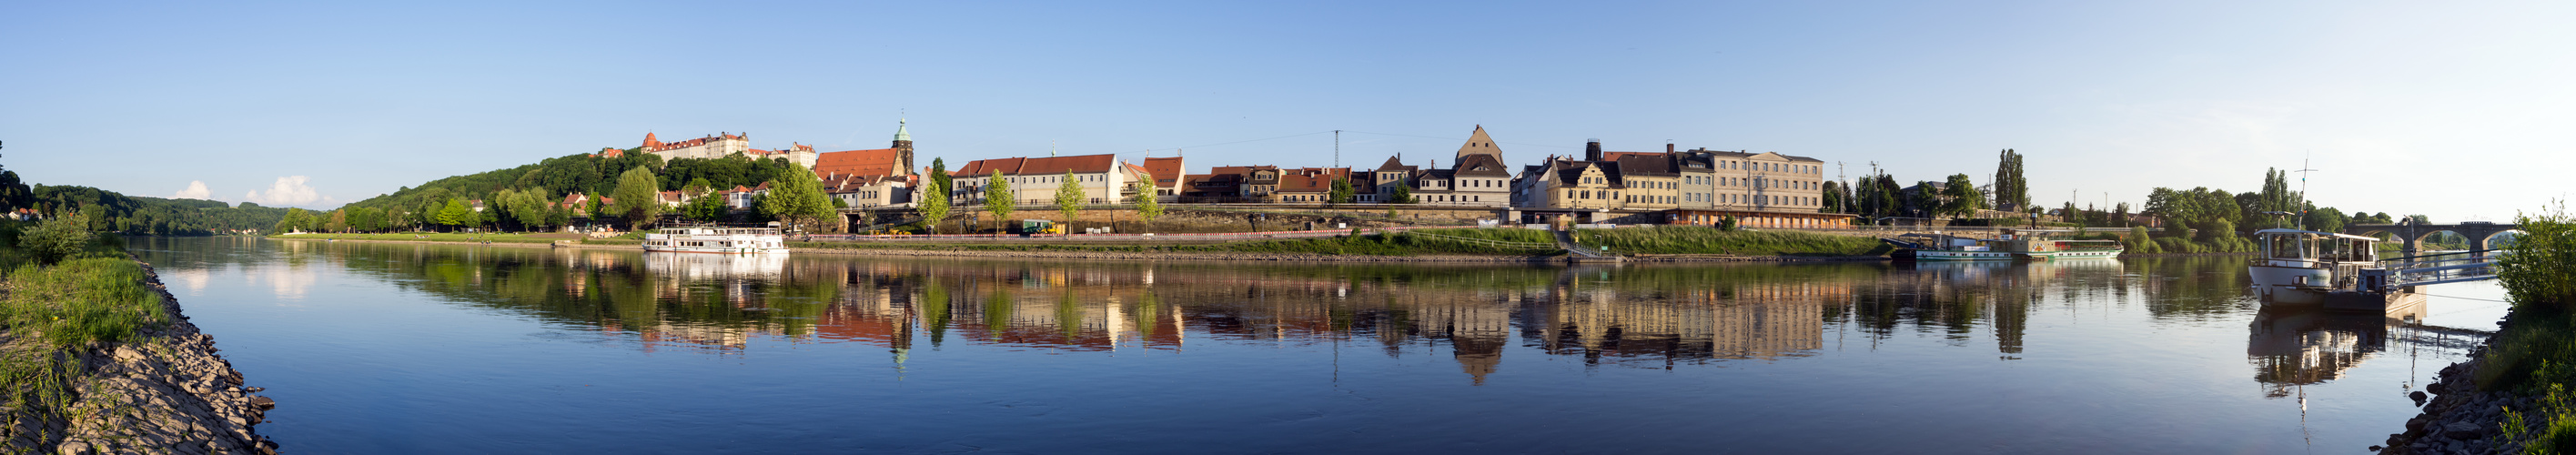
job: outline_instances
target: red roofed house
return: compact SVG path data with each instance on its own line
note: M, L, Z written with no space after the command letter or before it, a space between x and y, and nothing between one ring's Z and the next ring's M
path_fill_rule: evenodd
M1181 183L1185 177L1185 170L1183 158L1178 156L1161 158L1150 157L1144 158L1142 167L1149 173L1155 190L1154 194L1158 202L1177 202L1182 192Z
M1144 168L1116 161L1112 154L1033 158L1006 158L971 161L953 173L957 192L965 204L978 204L982 202L987 183L997 171L1013 192L1016 205L1053 205L1055 189L1064 183L1068 172L1072 173L1072 180L1084 191L1086 204L1103 204L1122 203L1135 194L1132 183L1144 178L1146 172Z
M1333 181L1350 178L1350 168L1319 168L1309 167L1283 171L1279 177L1274 200L1281 203L1317 204L1329 202Z
M899 121L898 129L894 136L891 148L883 149L854 150L823 153L809 166L819 176L839 175L844 176L903 176L912 175L914 150L905 122Z

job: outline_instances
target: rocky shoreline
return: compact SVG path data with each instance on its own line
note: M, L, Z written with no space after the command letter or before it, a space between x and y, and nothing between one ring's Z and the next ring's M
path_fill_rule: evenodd
M76 416L68 422L38 422L31 418L21 418L16 429L21 438L10 441L10 448L62 454L116 453L275 454L279 445L254 431L274 401L253 394L263 389L245 386L241 374L219 355L213 340L190 322L149 264L141 264L149 287L159 294L170 324L142 329L141 340L97 346L78 356L85 375L75 380L76 397L64 415Z
M2507 454L2520 453L2522 448L2516 437L2503 434L2504 408L2508 407L2525 415L2525 428L2539 427L2538 397L2503 391L2480 391L2474 380L2496 338L2491 336L2463 361L2446 367L2437 373L2437 380L2410 396L2421 403L2423 411L2404 423L2405 432L2391 434L2383 446L2375 445L2368 448L2384 454Z

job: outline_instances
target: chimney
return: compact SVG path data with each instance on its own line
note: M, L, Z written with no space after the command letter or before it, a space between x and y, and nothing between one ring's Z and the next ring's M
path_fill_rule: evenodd
M1668 142L1666 153L1674 153L1676 150L1674 144Z
M1598 161L1602 160L1602 150L1601 145L1598 139L1588 139L1586 149L1586 161Z

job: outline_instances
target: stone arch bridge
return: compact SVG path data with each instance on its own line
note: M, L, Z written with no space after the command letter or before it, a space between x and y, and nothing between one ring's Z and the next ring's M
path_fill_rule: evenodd
M2381 233L2387 233L2403 241L2403 251L2411 254L2419 250L2419 242L2436 232L2449 231L2457 233L2467 238L2469 242L2468 248L2473 251L2488 250L2493 236L2507 232L2522 232L2516 224L2504 224L2485 222L2464 222L2452 224L2415 224L2411 223L2347 225L2342 232L2348 234L2370 236Z

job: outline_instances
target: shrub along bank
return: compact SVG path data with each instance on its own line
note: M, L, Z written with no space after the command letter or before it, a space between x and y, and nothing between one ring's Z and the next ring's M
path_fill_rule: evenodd
M2515 249L2499 257L2499 279L2511 297L2513 308L2502 329L2491 342L2474 376L2479 389L2538 398L2536 406L2507 410L2500 429L2506 439L2498 444L2522 444L2525 453L2576 453L2576 390L2569 390L2567 384L2576 380L2576 219L2570 218L2562 204L2541 214L2526 214L2515 220L2527 234L2519 239Z

